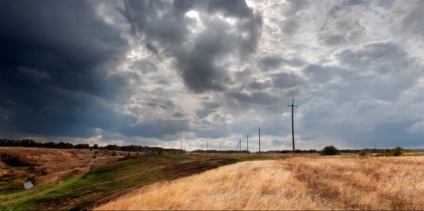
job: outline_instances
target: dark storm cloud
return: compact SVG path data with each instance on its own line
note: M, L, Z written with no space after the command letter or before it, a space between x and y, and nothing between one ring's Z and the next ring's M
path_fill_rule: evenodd
M231 80L224 66L216 63L216 61L225 57L234 56L242 58L249 55L256 50L257 41L260 35L260 29L262 22L261 18L253 13L252 9L248 7L244 1L182 1L125 1L125 8L121 9L121 13L129 22L134 35L150 45L149 49L155 49L159 56L170 57L175 59L175 64L186 86L191 90L198 93L214 90L225 90L227 85ZM183 15L190 10L198 10L202 21L205 26L205 30L191 40L190 35L192 32L190 27L198 20ZM236 18L237 21L234 26L213 15L221 14L226 17ZM235 27L238 30L232 32ZM205 13L209 14L207 16L203 15Z
M6 123L15 127L15 131L0 131L5 133L9 133L13 132L27 134L34 134L58 136L64 136L87 137L93 134L95 127L106 129L113 129L115 123L119 125L120 120L118 115L113 112L113 107L109 104L104 99L77 92L43 86L34 90L20 89L8 87L4 90L9 93L13 93L15 96L5 95L1 96L12 100L11 110L13 111Z
M158 55L158 51L156 47L155 47L150 43L146 43L146 48L152 52L156 55Z
M39 71L35 69L26 67L18 67L17 66L16 71L24 76L21 77L28 77L35 81L44 80L50 80L52 79L50 75L46 72L42 71Z
M324 45L331 46L337 46L342 45L347 43L347 41L344 35L336 33L326 33L328 32L319 34L318 38Z
M283 59L278 57L266 57L259 60L259 67L263 70L268 71L266 70L271 70L279 68L283 61Z
M125 86L127 76L109 75L107 69L112 61L125 49L126 43L120 37L120 31L104 22L101 18L96 15L94 3L89 1L57 1L53 0L31 1L18 1L0 1L0 58L0 86L1 90L0 99L2 108L5 102L12 102L7 119L2 118L3 124L11 125L12 130L2 129L2 133L20 133L65 136L75 136L86 137L92 135L95 127L110 129L114 127L111 122L118 122L119 116L113 112L113 107L108 101L119 97Z
M272 102L276 102L280 100L279 99L275 97L269 95L263 92L253 92L249 94L247 94L239 92L232 92L227 94L232 98L237 100L238 102L243 103L262 105L265 105L272 104Z
M257 90L261 90L272 87L272 82L269 80L265 81L262 82L254 81L247 86L248 89Z

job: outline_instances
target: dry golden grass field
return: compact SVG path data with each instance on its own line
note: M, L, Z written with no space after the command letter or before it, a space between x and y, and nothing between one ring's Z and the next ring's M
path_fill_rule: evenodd
M282 160L250 161L222 167L191 176L170 181L156 183L143 187L95 209L100 210L225 210L229 209L244 210L320 210L324 209L387 210L424 210L424 157L368 157L364 158L354 157L304 157L298 156Z

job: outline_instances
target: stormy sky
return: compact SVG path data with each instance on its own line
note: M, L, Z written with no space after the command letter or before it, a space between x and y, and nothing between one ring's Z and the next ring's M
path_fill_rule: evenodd
M246 135L249 134L249 150L258 151L258 127L261 126L261 150L291 150L291 111L288 106L295 97L295 136L298 149L318 149L331 144L341 148L378 148L400 146L407 148L423 148L424 142L424 1L360 0L319 1L293 0L272 1L209 0L100 1L12 0L0 2L0 138L31 138L41 141L62 141L95 144L131 144L179 148L182 140L184 149L195 150L208 143L209 149L218 149L220 141L223 149L235 149L238 141L243 140L242 149L246 148Z

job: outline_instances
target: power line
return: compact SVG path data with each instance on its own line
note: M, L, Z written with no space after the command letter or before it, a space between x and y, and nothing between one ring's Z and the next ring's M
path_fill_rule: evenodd
M411 39L420 33L424 31L424 28L421 28L421 29L415 32L411 35L402 41L388 49L388 50L377 56L372 59L373 60L369 62L364 64L357 68L358 69L360 69L370 64L376 60L381 58L390 52L397 47L401 46L402 45L407 41ZM392 64L399 59L404 57L410 54L411 53L406 53L406 54L400 57L388 61L388 63ZM356 71L352 70L341 77L341 81L342 80L346 79L348 75L350 75ZM346 81L344 82L351 83L356 83L356 81L360 78L363 78L364 76L359 76L361 77L357 78L354 79L349 82L350 81ZM351 85L349 85L345 87L340 87L335 90L332 91L334 92L340 90L338 89L343 89L348 87ZM323 90L329 85L323 85L325 86L321 88L321 91L325 91ZM326 97L332 94L325 94L320 97ZM379 69L383 66L385 66L385 64L384 64L377 69ZM417 50L419 48L415 48L413 51ZM367 77L365 76L364 80Z
M405 54L388 62L388 63L382 65L376 69L364 75L354 79L351 81L347 81L348 84L345 86L343 86L333 90L329 93L325 94L320 97L324 98L327 97L335 93L340 90L350 87L354 85L360 81L365 79L376 74L377 72L381 72L385 68L406 58L407 58L407 56L411 54L411 53L405 53ZM412 53L413 53L418 50L423 48L423 46L420 46L412 50Z
M421 32L424 31L424 28L422 28L414 33L410 36L397 44L393 46L386 51L372 59L374 61L381 58L385 55L392 51L394 49L400 46L413 37L417 35ZM355 72L355 71L352 70L341 77L342 80L347 76ZM357 68L358 69L360 69L366 66L366 65L371 63L372 62L367 62L369 63L366 63Z

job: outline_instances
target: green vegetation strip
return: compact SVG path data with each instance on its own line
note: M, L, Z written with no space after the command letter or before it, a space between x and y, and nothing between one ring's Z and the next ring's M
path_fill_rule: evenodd
M13 210L34 210L56 209L76 210L87 209L97 204L106 202L114 198L137 188L159 181L170 180L190 175L225 165L243 161L265 159L270 159L270 157L265 155L233 154L195 154L189 155L182 154L178 155L160 155L148 157L143 157L131 159L110 163L96 168L81 177L75 176L64 178L60 184L53 184L46 186L25 191L17 192L0 196L0 209Z

